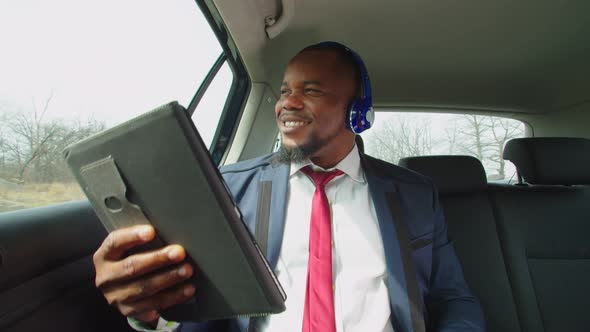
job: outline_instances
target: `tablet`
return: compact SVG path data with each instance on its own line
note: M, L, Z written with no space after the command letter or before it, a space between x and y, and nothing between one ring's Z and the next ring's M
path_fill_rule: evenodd
M284 311L286 297L277 279L253 237L242 220L241 215L207 149L186 110L175 101L122 124L81 141L64 150L66 162L87 196L100 220L108 231L140 224L150 223L156 229L157 239L150 244L151 248L169 244L180 244L186 249L188 261L193 265L195 273L190 281L197 287L194 298L185 304L177 305L161 312L163 318L175 321L199 321L247 316L260 316Z

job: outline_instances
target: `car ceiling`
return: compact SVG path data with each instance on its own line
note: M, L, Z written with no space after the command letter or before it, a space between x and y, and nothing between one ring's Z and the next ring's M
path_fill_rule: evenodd
M277 94L285 64L302 47L323 40L335 40L347 44L363 57L369 70L373 89L375 105L385 107L471 109L534 113L543 113L566 109L589 102L588 89L590 81L590 0L563 1L535 0L478 2L463 0L438 1L434 0L403 1L351 0L214 0L254 82L267 83Z

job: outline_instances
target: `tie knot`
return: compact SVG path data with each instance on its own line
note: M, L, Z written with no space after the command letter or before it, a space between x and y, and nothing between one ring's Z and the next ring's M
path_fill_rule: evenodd
M311 166L307 166L302 168L302 172L309 176L313 181L316 187L323 187L334 178L338 176L343 174L343 172L339 170L329 171L319 171L317 172L312 169Z

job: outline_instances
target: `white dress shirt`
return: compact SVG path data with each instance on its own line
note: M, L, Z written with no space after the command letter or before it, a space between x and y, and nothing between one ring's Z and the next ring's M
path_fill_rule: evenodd
M393 332L390 320L390 304L386 282L386 269L383 245L373 203L361 165L356 145L349 154L335 167L345 173L328 182L325 189L331 208L335 322L337 332ZM287 295L285 312L271 316L265 320L261 327L262 332L301 332L307 275L309 230L310 225L312 198L316 187L312 180L299 170L312 162L300 164L291 164L283 242L275 272Z

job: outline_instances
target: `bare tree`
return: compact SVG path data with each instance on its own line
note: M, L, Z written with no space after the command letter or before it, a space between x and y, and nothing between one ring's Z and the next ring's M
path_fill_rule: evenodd
M461 115L463 125L459 130L460 135L463 136L459 144L460 148L465 152L483 161L487 157L487 153L491 145L487 138L489 129L489 125L486 125L486 121L489 121L489 117L477 115Z
M52 93L46 100L43 108L39 111L33 99L33 110L29 113L19 112L7 122L8 129L15 135L13 142L9 143L8 147L16 158L18 166L17 181L22 182L25 173L28 167L34 162L39 160L40 156L46 152L47 146L53 137L57 134L58 128L57 124L53 122L45 122L44 119L54 94Z
M5 169L6 165L6 158L7 150L5 134L3 128L0 128L0 171ZM0 121L4 121L4 120L0 118ZM0 176L2 176L1 172Z
M495 171L487 177L497 179L501 179L505 178L505 162L502 157L503 148L507 140L522 136L523 132L523 127L520 122L509 119L489 116L475 115L461 115L457 120L459 129L457 136L447 134L447 139L452 146L451 138L456 143L462 153L474 156L480 160L488 172Z
M445 128L445 136L443 142L447 141L446 142L448 147L447 152L447 153L451 155L456 154L457 147L458 143L458 134L459 136L457 121L456 119L453 123L452 127Z
M3 176L12 173L13 180L20 183L24 182L26 178L36 181L44 182L69 179L69 173L66 169L61 153L66 146L105 128L104 124L91 119L84 122L80 121L68 122L61 120L50 120L46 119L50 104L53 98L53 92L45 101L42 108L38 108L34 101L31 111L27 112L20 110L11 114L3 113L4 120L0 126L0 150L3 162L1 169Z
M368 153L377 157L391 162L396 163L403 157L432 154L433 145L430 121L410 115L396 115L392 120L385 122L381 128L370 133L366 137L367 141Z
M105 124L91 119L84 121L77 120L72 122L58 122L55 128L57 132L49 141L43 154L38 158L35 170L35 175L34 179L37 181L46 182L54 180L66 181L71 179L70 173L67 168L62 153L67 146L72 144L95 133L99 132L105 129Z
M490 117L489 122L485 124L492 135L492 144L495 151L488 158L497 165L496 171L497 169L498 178L502 179L506 177L505 170L505 162L502 156L505 143L510 139L523 136L524 133L522 124L514 120L496 117Z
M8 120L7 114L9 110L9 106L5 101L0 101L0 177L5 176L7 172L7 164L8 166L7 158L9 158L9 147L8 134L9 136L8 130L5 125Z

